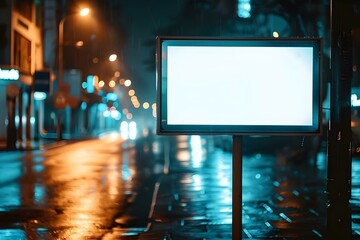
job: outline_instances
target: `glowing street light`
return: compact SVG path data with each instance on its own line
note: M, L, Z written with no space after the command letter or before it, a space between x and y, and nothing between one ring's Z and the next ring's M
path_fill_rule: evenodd
M131 80L127 79L126 81L125 79L124 85L127 87L131 86Z
M279 36L278 32L274 31L273 33L273 37L276 38L280 37Z
M65 98L66 97L59 93L62 85L63 75L63 52L64 32L64 24L66 20L70 15L66 15L60 20L58 28L58 88L59 94L56 95L55 102L55 107L62 108L66 107L66 102ZM57 117L57 139L60 140L62 139L61 122L60 114L58 114ZM90 10L87 8L88 9L83 9L79 12L81 16L85 16L89 14Z
M148 102L144 102L143 104L143 108L146 109L148 109L150 106Z
M117 55L115 54L111 54L109 57L109 61L112 62L116 61L117 57Z
M101 81L99 81L98 85L100 88L104 87L105 83L102 79Z
M114 73L114 77L120 77L120 75L121 75L119 71L117 71Z
M116 82L114 80L110 80L112 81L109 81L108 85L110 86L108 87L114 88L116 86Z
M135 95L135 90L132 89L128 91L128 94L130 97Z
M80 15L82 16L86 16L90 13L90 9L88 8L84 8L80 10Z
M58 53L58 84L59 90L62 83L63 75L63 53L64 29L64 24L66 20L70 15L66 15L60 20L58 29L59 33L58 32L59 36ZM89 8L84 8L80 10L80 16L86 16L89 14L90 10Z
M84 43L83 41L77 41L75 45L77 46L75 47L81 47L85 44Z

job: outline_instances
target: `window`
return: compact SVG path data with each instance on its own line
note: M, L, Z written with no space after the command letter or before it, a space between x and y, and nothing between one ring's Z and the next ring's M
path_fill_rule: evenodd
M19 67L20 70L26 73L30 73L31 71L31 42L27 39L17 32L15 32L14 35L14 65Z

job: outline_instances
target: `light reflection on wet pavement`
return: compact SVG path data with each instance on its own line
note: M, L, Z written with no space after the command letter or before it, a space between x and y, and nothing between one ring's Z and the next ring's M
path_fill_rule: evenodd
M133 148L122 149L123 141L115 136L108 138L87 140L44 151L12 152L0 152L1 171L0 186L0 239L123 239L127 240L142 239L177 239L181 240L202 239L231 239L232 227L232 154L213 147L213 136L197 136L157 137L161 142L149 142L142 140ZM326 200L326 157L324 153L320 154L316 165L304 158L300 161L292 159L284 152L276 155L257 154L243 155L243 239L323 239L325 234ZM352 197L351 202L353 222L353 239L358 239L360 235L360 175L360 158L354 158L352 172Z
M323 239L325 234L326 214L326 197L324 193L326 188L326 157L324 153L319 154L317 164L305 159L300 162L289 158L286 152L275 155L267 155L257 154L243 156L243 239ZM177 146L177 151L172 152L170 168L170 173L162 178L158 194L151 231L142 235L152 240L151 236L163 236L173 239L231 239L232 225L232 174L232 155L204 144L204 141L211 141L212 137L205 137L193 136L189 138L182 136L170 146ZM355 240L357 234L354 232Z
M133 183L137 170L135 166L134 151L130 150L125 153L121 148L122 139L115 135L111 135L101 139L95 139L73 143L68 145L43 151L9 152L1 152L1 166L0 191L4 194L0 194L0 239L99 239L112 229L111 228L114 224L114 218L122 213L128 208L130 199L136 194L136 187ZM147 216L142 217L147 221Z

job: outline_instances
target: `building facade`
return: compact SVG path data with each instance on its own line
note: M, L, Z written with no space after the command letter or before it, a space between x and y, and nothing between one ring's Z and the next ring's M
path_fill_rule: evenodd
M41 15L41 2L34 0L4 0L0 2L0 107L0 141L6 141L10 135L16 134L17 141L24 141L33 138L32 134L34 121L33 106L33 93L32 89L33 83L33 76L35 71L43 69L43 53ZM9 116L10 105L14 105L15 112L13 114L15 121L15 131L9 132L8 126L12 120ZM17 89L19 92L11 93L10 89Z

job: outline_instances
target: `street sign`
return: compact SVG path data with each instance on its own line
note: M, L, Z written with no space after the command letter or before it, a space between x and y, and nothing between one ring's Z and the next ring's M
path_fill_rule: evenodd
M9 84L6 89L6 95L9 97L17 97L20 93L20 89L18 85L14 84Z
M56 94L55 92L54 101L54 107L57 109L62 109L66 108L67 104L67 100L65 95L61 92L57 92Z
M51 88L50 79L51 75L50 71L35 71L34 78L34 91L37 92L42 92L49 93L51 92Z

